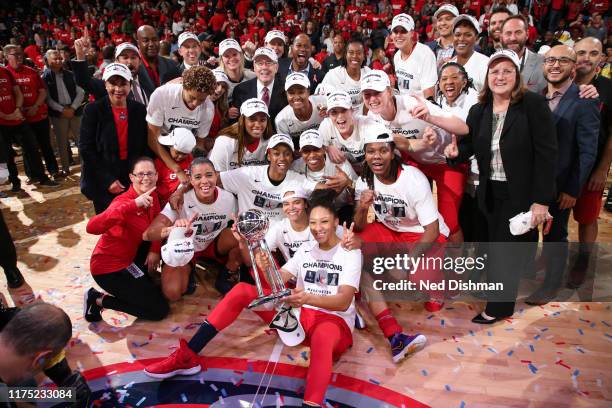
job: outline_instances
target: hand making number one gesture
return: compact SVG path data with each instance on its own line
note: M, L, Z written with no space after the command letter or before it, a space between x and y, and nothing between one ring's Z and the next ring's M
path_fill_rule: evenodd
M146 208L150 207L153 203L154 200L152 196L151 198L151 193L156 189L156 185L154 187L138 196L135 200L137 207L142 207Z

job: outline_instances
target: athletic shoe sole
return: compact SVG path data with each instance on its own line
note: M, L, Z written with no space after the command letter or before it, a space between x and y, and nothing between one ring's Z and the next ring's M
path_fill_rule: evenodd
M171 372L165 373L156 373L148 372L145 368L144 370L145 374L153 378L161 379L165 379L173 377L177 375L184 375L186 376L191 375L195 375L201 371L201 366L200 365L187 369L181 369L175 370Z
M423 335L419 335L410 342L408 346L403 349L400 353L393 357L393 362L396 363L400 362L404 358L412 355L424 348L427 341L426 337Z

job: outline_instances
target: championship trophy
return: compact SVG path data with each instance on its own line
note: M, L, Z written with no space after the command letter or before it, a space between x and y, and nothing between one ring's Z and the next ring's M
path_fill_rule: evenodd
M248 308L252 308L268 302L275 301L291 294L291 291L285 285L268 246L264 238L269 226L269 220L261 210L251 209L240 214L237 224L237 231L247 241L249 253L251 261L258 293L258 297L249 304ZM255 259L254 250L259 247L268 260L268 267L262 271L272 291L269 295L264 294L260 276L258 272L258 268Z

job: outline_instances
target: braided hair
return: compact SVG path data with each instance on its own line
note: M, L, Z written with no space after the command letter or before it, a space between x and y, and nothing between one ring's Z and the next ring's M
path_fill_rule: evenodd
M457 67L460 73L466 81L466 84L460 92L467 94L470 88L476 89L473 83L473 79L469 77L468 73L462 65L456 62L450 61L443 64L440 68L438 72L438 78L440 78L442 73L446 68L451 67ZM437 104L441 105L442 99L445 96L440 88L440 80L438 79L436 86L436 99L439 103Z
M369 190L374 190L374 174L366 162L362 172L361 179L366 182ZM391 177L396 181L398 172L402 165L402 160L398 155L394 153L392 160L390 164L389 172ZM392 151L395 151L396 147L394 142L388 142L389 146Z

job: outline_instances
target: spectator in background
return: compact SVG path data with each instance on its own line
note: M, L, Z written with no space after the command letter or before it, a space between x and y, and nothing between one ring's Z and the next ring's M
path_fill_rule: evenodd
M319 69L315 69L309 61L312 53L312 45L309 38L306 34L302 33L295 37L291 47L291 58L287 58L281 59L278 63L278 72L281 78L285 78L289 74L293 72L303 72L308 76L310 83L310 92L313 93L317 86L323 79L325 73ZM270 112L272 117L274 117L274 113Z
M216 80L216 85L215 92L208 97L213 103L215 107L215 113L208 137L215 138L219 133L220 129L224 128L229 122L228 114L229 108L228 97L229 83L229 79L225 73L218 70L213 70Z
M585 31L585 37L594 37L598 39L603 43L607 37L607 28L601 16L598 12L592 15L588 25Z
M143 84L143 86L149 87L154 89L180 75L177 64L173 61L159 56L159 38L155 29L148 25L144 25L138 28L137 35L138 48L143 59L139 69L138 78Z
M44 71L42 78L48 89L47 103L49 107L49 115L56 139L56 143L59 154L62 169L58 174L59 177L65 177L70 174L69 163L69 159L71 155L69 139L69 131L74 137L78 146L78 136L80 132L80 125L82 110L81 104L84 98L84 91L81 87L77 86L72 72L63 69L62 60L59 52L55 50L48 50L44 57L49 68Z
M7 68L15 79L23 95L23 114L28 126L34 135L36 142L40 148L48 172L55 177L59 171L50 138L48 111L48 107L46 103L47 93L45 85L37 71L23 64L23 52L19 46L8 45L4 48L8 62ZM46 176L41 176L38 170L38 163L30 163L30 158L27 154L24 158L24 165L26 172L31 182L46 182ZM32 161L37 161L35 157Z
M502 49L502 26L504 22L511 14L505 7L500 7L492 9L489 19L488 31L486 35L482 37L480 44L481 52L488 57L498 50Z
M241 83L249 80L255 77L253 71L245 69L244 62L245 61L242 49L237 41L232 39L224 39L219 45L219 68L226 74L230 81L228 93L230 104L233 99L233 92L235 87ZM230 119L236 119L239 115L238 110L230 109L229 114Z
M272 30L267 32L264 40L264 47L272 48L276 53L279 60L285 56L285 49L287 41L286 37L282 31L276 30Z
M92 201L97 215L106 209L114 198L125 191L130 185L130 162L148 152L147 143L146 109L143 105L128 97L131 88L132 76L128 66L114 62L105 69L103 77L108 94L85 107L82 120L79 147L82 166L81 183L81 192Z
M182 63L179 65L178 69L181 74L187 69L191 68L190 67L199 65L199 61L201 50L200 43L197 36L190 32L183 32L178 38L179 53L183 59Z
M332 69L342 65L345 57L346 46L346 42L342 35L338 34L337 33L333 39L333 53L328 56L324 61L322 65L322 70L326 73Z

